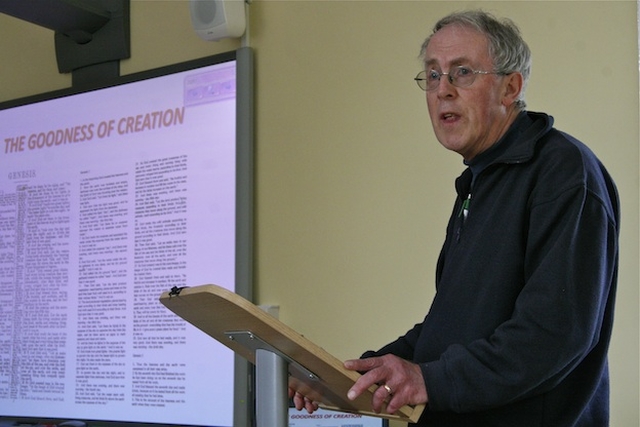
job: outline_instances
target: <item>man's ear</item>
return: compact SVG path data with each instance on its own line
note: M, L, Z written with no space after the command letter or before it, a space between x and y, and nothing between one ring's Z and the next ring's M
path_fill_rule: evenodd
M504 77L504 88L502 101L504 106L509 106L517 101L523 89L523 85L524 83L522 74L518 72L513 72L505 76Z

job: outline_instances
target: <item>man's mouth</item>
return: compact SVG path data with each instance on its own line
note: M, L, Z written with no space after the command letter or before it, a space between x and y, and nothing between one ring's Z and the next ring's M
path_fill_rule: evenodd
M452 122L457 120L460 116L454 113L448 112L447 113L443 113L440 117L441 121L448 122Z

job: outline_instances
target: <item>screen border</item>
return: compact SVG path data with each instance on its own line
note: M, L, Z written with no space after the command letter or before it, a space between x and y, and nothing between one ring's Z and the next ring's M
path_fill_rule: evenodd
M249 47L242 47L236 50L221 53L121 76L116 78L77 87L66 88L1 102L0 110L4 110L127 84L236 60L236 227L235 272L235 292L248 300L253 301L254 168L254 61L253 50ZM233 423L234 427L248 427L255 425L253 388L254 374L253 364L235 354L234 360ZM174 427L178 424L147 423L99 420L80 420L90 427ZM7 416L0 413L0 424L7 421L14 421L20 424L58 424L69 420L65 419L21 416Z

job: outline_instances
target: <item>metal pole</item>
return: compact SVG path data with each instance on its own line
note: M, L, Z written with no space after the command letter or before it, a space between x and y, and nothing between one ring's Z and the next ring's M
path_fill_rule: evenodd
M288 364L284 358L268 350L256 349L256 423L257 427L288 427Z

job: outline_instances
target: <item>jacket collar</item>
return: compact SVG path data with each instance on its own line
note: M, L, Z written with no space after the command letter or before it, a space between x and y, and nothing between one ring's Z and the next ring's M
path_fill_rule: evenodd
M491 147L477 156L469 162L464 163L471 168L475 176L487 167L493 164L502 163L510 164L517 163L523 163L529 160L533 157L537 141L552 128L553 122L553 118L544 113L540 113L523 111L519 114L514 122L505 134Z
M486 168L495 164L516 164L528 162L534 155L537 143L541 137L551 130L554 122L553 117L543 113L522 111L508 130L492 147L477 156L470 162L463 162L469 167L456 181L456 190L461 197L465 197L471 189L476 177Z
M549 115L542 113L523 111L519 115L505 135L494 145L499 153L493 156L493 160L488 164L501 163L522 163L530 160L533 156L538 142L542 136L550 131L553 125L554 119Z

